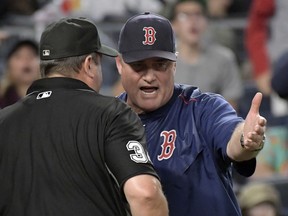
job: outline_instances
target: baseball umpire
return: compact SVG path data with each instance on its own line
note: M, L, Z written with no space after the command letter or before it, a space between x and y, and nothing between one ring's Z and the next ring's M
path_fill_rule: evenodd
M24 99L0 111L0 215L11 216L46 216L50 215L57 216L107 216L132 215L168 216L168 207L157 176L146 152L144 129L137 115L126 105L117 98L103 96L98 93L102 82L101 61L101 56L105 55L113 57L118 56L116 51L101 44L96 26L86 18L64 18L59 21L49 25L42 34L40 42L41 73L45 78L36 81L30 86Z

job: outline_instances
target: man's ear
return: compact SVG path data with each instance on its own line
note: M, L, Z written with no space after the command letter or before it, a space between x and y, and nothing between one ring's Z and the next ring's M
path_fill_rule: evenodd
M175 76L177 69L176 65L178 64L175 62L173 64L173 72L174 76Z
M93 78L95 76L95 72L93 71L93 67L96 67L92 64L94 63L93 60L92 56L90 55L88 55L85 59L82 65L82 68L85 74L89 76L87 77Z
M116 60L116 64L118 71L120 75L122 74L123 62L122 63L123 59L119 56L117 56L115 60Z

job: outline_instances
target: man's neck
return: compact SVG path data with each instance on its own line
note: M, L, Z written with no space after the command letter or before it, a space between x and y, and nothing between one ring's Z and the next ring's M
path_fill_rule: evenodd
M61 77L66 77L64 75L57 73L52 73L48 75L47 74L46 78L50 78Z

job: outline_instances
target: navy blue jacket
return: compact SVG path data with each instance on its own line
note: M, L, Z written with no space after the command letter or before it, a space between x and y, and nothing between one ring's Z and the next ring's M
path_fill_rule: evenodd
M161 179L164 191L167 197L171 216L240 216L241 214L235 195L233 191L231 169L234 164L237 171L244 176L248 176L252 175L255 169L256 159L241 163L233 163L227 155L226 150L227 144L235 128L243 119L237 116L235 110L220 95L208 93L201 93L198 88L176 84L173 95L169 102L164 106L153 112L139 115L146 130L149 154L157 172ZM119 97L126 102L127 96L125 92Z

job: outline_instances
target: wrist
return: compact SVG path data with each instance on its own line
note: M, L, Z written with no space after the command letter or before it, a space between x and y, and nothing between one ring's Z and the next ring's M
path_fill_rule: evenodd
M245 134L241 133L240 140L240 144L242 148L243 149L254 152L257 152L262 150L264 146L266 138L265 133L263 136L262 140L259 145L258 148L254 149L250 149L246 148L245 144L244 143L244 135Z

